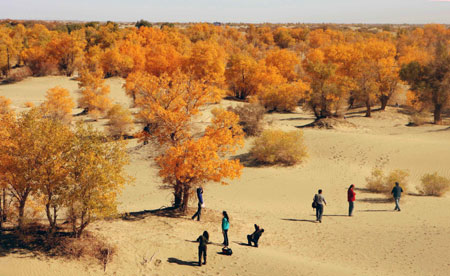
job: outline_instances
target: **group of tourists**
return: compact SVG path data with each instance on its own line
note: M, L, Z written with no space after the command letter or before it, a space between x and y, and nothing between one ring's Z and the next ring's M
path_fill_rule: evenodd
M322 189L319 189L317 194L314 195L312 206L316 211L316 219L320 224L322 221L322 217L324 209L324 204L327 204L325 199L322 193ZM400 211L400 200L403 190L397 181L392 189L391 193L395 201L395 206L394 211ZM356 198L356 194L354 191L354 186L355 185L351 184L347 191L347 200L349 205L348 212L348 216L352 216L354 208L354 202Z
M227 255L231 255L232 251L229 247L228 231L230 227L230 219L227 212L223 210L222 217L222 223L221 227L224 240L223 241L223 246L222 250L223 254ZM198 265L206 264L207 254L207 245L209 242L209 233L204 230L203 234L198 237L196 241L199 242L198 251ZM249 246L253 246L258 247L258 242L264 230L256 224L254 224L255 230L252 234L247 235L247 241ZM197 212L191 217L193 221L196 217L198 222L200 221L201 215L201 211L204 206L203 195L203 191L202 187L198 187L196 191L197 192L198 206ZM203 263L201 262L203 258Z
M227 212L223 210L222 217L222 223L223 243L222 253L231 256L232 252L229 246L228 231L230 227L230 219ZM198 251L198 265L201 266L203 258L203 264L206 264L207 254L207 245L209 242L209 233L205 230L202 235L198 237L197 242L199 242ZM327 203L323 195L322 189L319 189L317 194L314 195L312 206L316 211L316 220L321 224L324 210L324 207ZM248 245L258 247L258 242L264 231L261 227L254 223L255 231L251 234L247 235L247 239ZM353 216L354 202L356 198L356 194L354 190L355 186L351 184L347 191L347 200L349 205L348 210L348 216ZM396 182L391 192L395 201L395 211L400 211L400 200L403 189L400 187L398 182ZM196 217L198 222L200 221L201 215L201 211L204 206L203 195L203 190L200 186L196 191L197 192L198 206L197 212L192 217L193 221Z

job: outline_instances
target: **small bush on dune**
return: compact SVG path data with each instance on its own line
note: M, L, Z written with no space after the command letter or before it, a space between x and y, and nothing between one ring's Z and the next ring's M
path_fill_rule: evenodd
M386 191L386 189L384 179L385 178L382 169L378 168L374 168L371 173L371 176L370 176L366 178L366 183L367 181L366 187L369 191L373 192L382 193Z
M16 68L11 70L8 75L3 81L3 83L14 83L22 80L32 75L32 73L29 67L22 67L20 68Z
M300 131L295 131L285 132L281 130L264 130L260 137L256 138L250 151L251 157L257 162L265 164L275 164L292 165L302 162L307 155L302 132Z
M249 104L232 108L230 106L229 110L235 113L239 116L239 123L242 127L247 136L257 136L262 132L263 128L262 124L265 112L265 109L261 105L254 103Z
M422 177L421 181L421 185L417 187L418 190L420 194L431 196L442 196L447 192L450 190L450 179L440 176L439 176L436 172L432 174L426 174Z
M116 251L116 248L99 238L87 232L79 238L67 238L61 241L58 247L53 250L58 252L56 253L59 255L76 258L87 257L93 258L99 260L102 264L106 265L106 263L110 262Z
M395 184L395 182L398 182L402 188L405 193L408 191L408 182L409 172L404 170L397 169L392 171L391 170L390 174L386 177L385 184L387 188L387 192L390 194L391 191Z
M427 115L423 112L416 112L409 116L409 125L412 126L420 126L425 124L428 122L427 117Z
M396 182L398 182L405 192L408 190L408 180L409 174L407 171L398 169L391 171L388 175L384 175L384 173L382 169L376 166L372 171L370 176L366 178L366 183L367 181L366 187L369 191L379 193L383 193L389 196Z

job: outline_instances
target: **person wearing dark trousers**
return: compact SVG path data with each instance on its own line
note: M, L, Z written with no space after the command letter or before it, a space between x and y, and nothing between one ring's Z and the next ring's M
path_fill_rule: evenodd
M229 243L228 238L228 232L230 225L229 217L226 211L223 211L222 227L223 237L224 235L224 240L223 245L226 247L228 247Z
M391 192L392 196L393 195L395 202L396 205L394 210L401 211L399 205L399 203L401 196L402 191L403 193L403 189L400 187L398 182L395 182L395 185Z
M327 204L322 194L322 190L320 188L318 191L318 194L315 194L313 201L316 202L316 221L320 221L318 222L321 223L324 207L324 203L325 205Z
M248 235L247 234L248 245L251 246L252 246L252 242L256 248L257 246L258 248L258 243L259 239L264 231L264 229L262 229L256 224L253 226L255 227L255 231L252 234Z
M354 207L355 196L356 194L354 191L354 186L352 183L348 189L348 194L347 192L348 197L349 209L348 215L351 216L352 216L352 214Z
M197 216L197 221L200 221L202 205L203 205L203 196L202 198L203 191L202 187L198 187L200 188L197 188L198 208L197 211L192 217L192 219L195 219Z
M198 237L197 242L199 242L198 253L198 265L201 266L202 264L201 260L203 255L203 260L204 260L203 264L206 264L207 254L207 245L209 241L209 233L206 231L204 231L202 235Z

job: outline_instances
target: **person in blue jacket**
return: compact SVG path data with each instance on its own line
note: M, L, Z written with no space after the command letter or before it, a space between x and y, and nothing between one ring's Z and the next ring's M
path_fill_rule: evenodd
M401 194L403 191L404 190L400 187L398 182L395 182L395 185L392 190L391 193L393 195L395 202L395 209L393 210L401 211L400 208L399 204L401 196Z
M203 198L202 193L203 195L203 191L202 187L198 187L200 188L197 188L198 208L197 211L192 217L192 219L196 219L194 218L197 217L197 221L200 221L201 211L203 203Z
M224 238L223 246L228 247L229 243L228 236L228 232L230 224L229 216L228 215L226 211L223 211L222 227L222 231Z

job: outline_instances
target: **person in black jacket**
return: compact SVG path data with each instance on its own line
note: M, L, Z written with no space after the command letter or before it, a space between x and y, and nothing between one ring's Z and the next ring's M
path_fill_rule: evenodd
M192 217L193 221L197 216L197 221L200 221L201 213L202 206L204 202L203 201L203 191L202 187L198 187L196 191L197 193L198 203L198 207L197 211Z
M264 231L264 229L260 229L260 227L256 224L253 226L255 227L255 231L252 234L248 235L247 234L248 244L250 246L252 246L252 243L254 243L254 246L257 247L258 247L258 241Z
M206 264L207 252L207 245L209 241L209 233L206 231L204 231L202 235L198 237L197 242L199 242L198 253L198 260L199 258L198 265L200 266L202 265L201 261L202 257L202 255L204 260L203 264Z
M398 182L395 182L395 185L391 192L395 200L395 203L396 205L394 210L401 211L399 205L399 203L401 196L402 191L403 193L403 189L400 187Z

